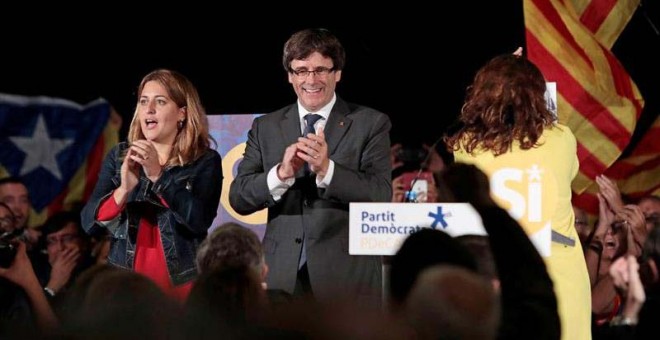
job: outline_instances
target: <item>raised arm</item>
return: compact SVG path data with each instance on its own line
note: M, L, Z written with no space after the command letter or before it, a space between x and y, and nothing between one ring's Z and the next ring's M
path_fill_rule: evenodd
M458 202L469 202L481 216L484 227L487 231L501 286L502 318L500 338L531 338L558 339L560 335L560 324L553 284L543 260L519 224L504 210L496 205L489 194L489 184L486 175L473 165L457 163L446 169L442 178Z
M35 274L31 263L26 253L26 245L20 241L17 245L17 253L10 267L6 268L0 268L0 276L3 277L21 287L27 295L35 315L38 326L44 331L53 331L58 325L58 321L49 303Z

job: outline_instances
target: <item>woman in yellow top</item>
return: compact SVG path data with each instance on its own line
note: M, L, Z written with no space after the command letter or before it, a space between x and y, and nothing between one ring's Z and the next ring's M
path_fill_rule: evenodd
M574 216L571 204L571 182L577 173L579 166L576 153L576 139L568 127L558 124L545 99L546 84L543 75L535 65L520 55L503 55L492 59L478 71L468 91L459 119L460 127L451 135L445 137L445 142L454 151L455 161L474 164L489 175L493 198L516 219L533 239L552 230L552 242L548 253L544 254L547 268L554 284L562 327L562 339L591 339L591 294L588 274L582 249L574 225Z

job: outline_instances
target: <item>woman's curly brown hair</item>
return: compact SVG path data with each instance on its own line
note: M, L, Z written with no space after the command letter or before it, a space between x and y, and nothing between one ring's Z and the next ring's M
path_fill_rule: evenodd
M477 72L472 85L468 87L466 99L458 119L461 126L453 135L443 137L450 151L462 149L471 154L479 148L485 151L490 151L497 156L510 150L514 141L518 141L522 149L529 149L536 146L544 128L552 126L554 117L546 102L545 96L546 86L544 77L538 68L524 57L512 55L502 55L492 59Z

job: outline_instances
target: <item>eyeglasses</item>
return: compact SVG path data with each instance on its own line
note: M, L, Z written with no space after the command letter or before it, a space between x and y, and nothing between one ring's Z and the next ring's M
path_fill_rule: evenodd
M60 243L60 242L67 245L72 243L79 238L79 235L75 234L65 234L58 237L47 237L46 244L47 242L47 246L55 245Z
M334 72L334 68L320 67L314 70L300 69L292 70L291 72L295 75L300 78L305 78L311 74L313 74L317 76L323 77L327 76L330 72Z

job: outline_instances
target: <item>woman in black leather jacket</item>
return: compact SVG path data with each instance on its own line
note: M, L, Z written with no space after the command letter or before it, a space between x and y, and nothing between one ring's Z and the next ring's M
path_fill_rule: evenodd
M181 298L186 296L197 273L194 260L197 249L216 215L222 187L222 170L221 157L210 145L213 141L209 134L207 119L197 91L190 81L179 73L168 70L156 70L144 77L138 89L138 103L131 123L127 142L115 146L106 157L93 194L84 208L81 216L84 230L93 234L97 228L107 228L112 237L108 262L116 266L134 270L151 278L170 295Z

